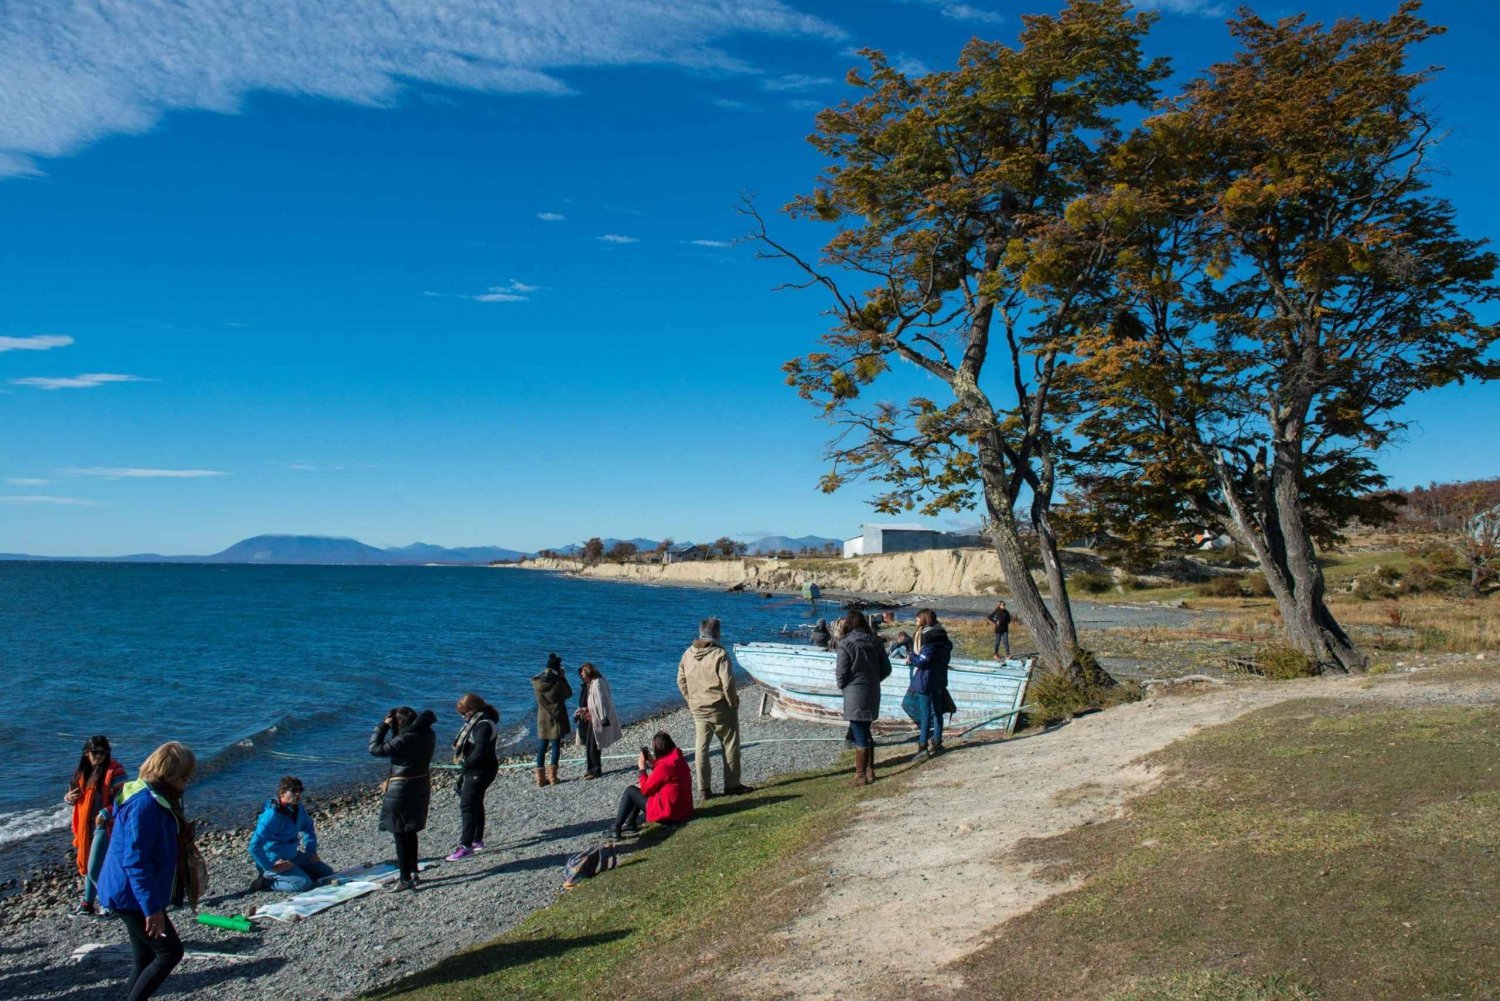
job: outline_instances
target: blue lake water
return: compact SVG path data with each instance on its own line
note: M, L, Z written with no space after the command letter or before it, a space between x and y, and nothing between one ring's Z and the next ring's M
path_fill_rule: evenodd
M244 820L286 772L298 773L316 791L375 777L380 768L365 752L369 729L394 705L437 711L440 753L458 730L453 704L464 691L477 691L501 711L501 731L518 749L530 748L535 712L529 679L555 650L577 689L577 666L590 659L607 675L622 716L635 719L678 701L675 679L677 660L705 615L721 616L726 643L774 638L782 625L806 620L806 605L756 595L587 581L546 573L504 569L419 567L314 567L0 562L0 700L8 717L0 729L0 752L7 774L0 786L0 848L67 825L60 799L86 736L104 733L131 774L149 751L167 739L181 739L197 751L201 770L188 799L193 812L225 822Z

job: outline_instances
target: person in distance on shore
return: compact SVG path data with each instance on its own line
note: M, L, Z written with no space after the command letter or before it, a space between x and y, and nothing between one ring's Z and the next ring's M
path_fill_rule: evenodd
M257 876L250 887L252 891L268 890L297 893L308 890L319 880L332 874L333 868L320 860L317 851L317 840L314 822L302 803L303 783L296 776L281 777L275 796L267 799L248 844L248 851L257 869Z
M620 739L622 732L608 684L595 665L587 661L579 667L581 683L578 708L574 714L577 724L578 741L585 748L586 768L584 778L588 780L599 778L602 774L602 751Z
M850 610L844 618L843 638L837 647L835 676L836 684L843 693L843 715L849 726L855 746L855 773L852 785L866 785L875 781L875 747L871 726L880 714L880 684L892 671L889 657L879 638L873 633L865 616L857 610Z
M547 662L543 671L531 679L537 703L537 733L539 744L536 759L536 785L540 787L560 782L558 771L562 739L570 732L569 716L566 703L573 693L562 667L562 661L556 653L549 653ZM550 749L550 762L544 771L544 762Z
M1006 658L1010 658L1011 650L1009 632L1012 617L1006 608L1005 601L999 601L992 612L987 616L987 620L993 624L995 638L993 655L994 659L1000 659L1000 650L1003 643Z
M385 781L379 828L394 836L399 874L398 882L392 885L393 890L414 890L418 879L418 835L425 828L430 802L430 768L436 740L432 727L437 718L431 710L425 710L419 715L409 707L400 707L389 712L370 734L369 749L371 755L390 759L390 774Z
M642 748L638 760L638 782L623 791L617 811L613 836L619 841L626 826L638 834L643 816L646 823L683 823L690 819L693 811L692 782L687 763L670 736L663 730L653 736L650 749Z
M737 795L754 791L740 782L740 748L737 689L729 656L720 642L721 627L719 618L709 617L700 621L699 637L684 653L679 663L678 687L694 718L695 732L695 764L699 793L704 800L712 797L712 774L709 753L712 738L718 736L723 753L725 795Z
M95 735L84 742L82 753L63 801L72 807L71 827L77 867L84 880L82 900L68 911L70 916L96 915L97 881L109 840L110 807L126 778L125 768L113 758L110 743L104 735Z
M184 948L166 911L171 899L178 869L180 836L188 827L180 799L197 766L195 755L186 745L173 741L161 745L142 763L137 780L125 784L118 794L111 840L100 876L100 904L118 916L126 928L135 961L127 995L129 1001L143 1001L155 993L184 956Z
M917 614L917 652L907 662L914 669L909 690L917 696L919 709L919 739L917 760L942 753L943 715L951 698L947 690L947 674L953 645L932 608L923 608Z
M909 633L901 629L887 648L888 657L894 658L898 657L909 658L913 653L913 640Z
M826 619L819 619L811 630L810 641L813 646L818 649L829 649L831 645L831 634Z
M485 818L485 794L497 775L499 766L496 744L499 713L480 696L471 692L458 699L456 710L465 722L453 744L453 761L461 767L457 788L461 819L461 832L459 842L454 852L447 856L447 861L456 861L469 857L484 848Z

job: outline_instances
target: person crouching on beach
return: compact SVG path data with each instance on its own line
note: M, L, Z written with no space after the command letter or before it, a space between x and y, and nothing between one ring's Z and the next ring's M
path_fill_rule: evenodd
M578 708L573 715L577 723L578 742L584 746L586 762L585 780L592 780L602 776L602 751L620 739L622 732L608 684L595 665L586 661L579 669L581 684Z
M700 621L699 637L681 656L678 672L678 687L694 718L695 734L695 764L699 793L704 800L713 798L709 751L712 738L718 736L723 753L725 795L737 795L752 792L751 788L740 783L741 768L737 690L730 658L720 643L721 627L719 618L710 617Z
M86 740L77 766L63 801L72 806L71 826L77 867L84 880L82 900L67 912L71 916L96 915L97 881L109 840L110 806L126 779L125 768L113 758L109 741L104 735L96 735Z
M642 748L638 760L638 782L623 791L617 811L614 832L615 840L622 838L624 827L639 833L643 814L646 823L683 823L691 818L693 810L691 777L686 761L668 733L661 731L653 736L650 749Z
M118 794L111 839L99 880L100 904L118 916L126 928L135 961L127 995L131 1001L144 1001L156 992L185 954L182 944L166 910L171 900L179 862L179 835L189 827L180 803L184 791L196 768L196 758L191 749L175 741L162 744L142 763L137 780L126 783Z
M880 715L880 684L892 672L889 657L880 639L872 631L864 615L856 610L850 610L844 620L844 635L836 650L835 681L843 696L843 717L848 722L855 746L855 773L852 785L865 785L875 781L875 750L871 725Z
M453 761L461 768L457 787L461 820L461 832L458 847L447 857L447 861L458 861L471 856L484 848L485 820L485 797L487 790L495 780L499 767L496 744L499 713L480 696L471 692L458 699L456 709L465 722L453 744Z
M562 661L556 653L550 653L544 670L532 678L537 706L537 733L539 744L536 759L536 783L538 787L559 783L558 769L562 740L570 731L566 701L574 694L562 668ZM550 763L544 772L545 757L550 749Z
M332 874L333 868L319 859L317 851L317 838L313 819L302 804L304 785L298 777L288 775L281 778L275 796L266 800L248 845L248 852L258 872L250 887L252 892L264 890L298 893L308 890L318 881Z
M409 707L401 707L390 711L372 732L369 743L370 755L390 759L390 774L385 781L379 828L394 836L400 878L391 888L398 891L415 889L418 875L418 834L425 828L430 804L430 768L436 740L432 727L437 718L431 710L425 710L419 715Z

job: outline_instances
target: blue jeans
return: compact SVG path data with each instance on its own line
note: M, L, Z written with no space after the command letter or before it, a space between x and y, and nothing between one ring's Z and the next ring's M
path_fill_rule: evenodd
M995 634L995 640L993 656L998 657L1002 644L1003 644L1007 658L1011 656L1011 650L1008 631Z
M917 696L919 709L918 708L919 744L928 745L930 735L932 743L941 744L943 735L943 721L938 702L932 696L918 692Z
M273 891L299 893L310 889L317 880L331 875L333 871L332 867L323 862L310 859L305 852L299 851L291 861L293 867L283 871L267 871L262 874L269 882L269 889Z
M867 721L849 721L848 725L854 746L861 749L870 749L873 745L871 729L871 723Z
M536 766L539 770L544 767L544 759L550 746L550 765L557 768L560 756L561 739L540 739L536 760Z

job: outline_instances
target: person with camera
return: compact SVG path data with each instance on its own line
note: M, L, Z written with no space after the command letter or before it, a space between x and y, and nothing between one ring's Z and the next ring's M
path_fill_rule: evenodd
M624 790L619 803L614 829L615 838L620 839L626 826L633 832L639 832L643 816L647 823L683 823L691 818L693 811L692 778L685 759L667 732L659 731L653 736L650 748L642 746L638 759L638 783Z
M416 889L418 869L418 835L426 826L430 801L430 766L436 742L433 726L437 716L429 709L419 714L405 706L390 710L370 734L369 747L370 755L390 759L390 774L385 781L379 828L394 836L400 879L391 889L401 891Z

